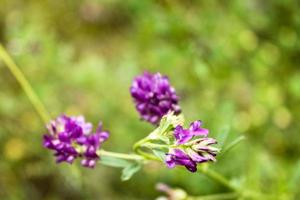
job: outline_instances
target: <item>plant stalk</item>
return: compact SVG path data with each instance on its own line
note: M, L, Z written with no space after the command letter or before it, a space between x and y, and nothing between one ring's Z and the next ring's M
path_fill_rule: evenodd
M235 199L239 196L238 195L237 193L225 193L223 194L218 194L208 195L193 197L188 197L187 200L224 200Z
M150 160L154 160L159 161L161 160L155 156L154 156L151 154L146 152L141 149L143 145L144 144L150 141L151 139L147 137L145 138L144 138L140 140L134 144L133 149L136 153Z
M0 44L0 59L2 59L5 64L6 67L8 68L19 83L29 99L35 109L45 124L49 122L50 118L49 114L40 100L27 80L22 72L19 68L15 63L7 51L1 43Z
M133 154L129 154L119 153L107 151L101 149L97 152L101 157L101 155L117 158L128 160L134 160L138 161L145 160L144 157L143 157L139 155Z
M199 167L198 170L205 175L211 179L221 184L227 188L233 191L238 192L238 189L229 182L225 177L213 170L211 170L207 168Z

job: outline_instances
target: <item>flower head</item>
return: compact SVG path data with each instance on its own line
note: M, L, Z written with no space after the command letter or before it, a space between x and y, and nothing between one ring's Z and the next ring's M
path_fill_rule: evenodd
M178 104L179 99L176 93L174 88L170 85L168 77L163 76L159 73L153 74L146 72L144 74L136 77L133 82L130 89L131 95L135 101L136 107L141 116L141 118L153 124L157 125L162 117L170 111L174 111L175 114L180 114L181 110Z
M93 168L99 158L96 152L100 147L103 142L108 138L109 134L107 131L102 131L102 124L100 123L95 133L92 133L92 124L85 122L84 116L74 116L70 117L63 115L58 117L47 125L48 133L44 135L44 142L43 140L44 147L54 151L57 163L64 162L72 163L76 158L82 158L81 163L84 166Z
M172 149L170 153L168 154L167 154L165 162L169 168L173 168L177 165L181 165L186 167L189 171L193 172L197 171L197 165L183 150L179 149Z
M201 121L196 121L192 123L188 129L184 129L180 124L175 128L174 132L175 142L176 140L175 148L171 148L168 154L167 154L165 162L169 168L173 168L177 165L181 165L186 167L189 171L193 172L197 171L197 164L210 161L216 161L215 157L220 150L210 145L217 144L216 140L212 138L208 138L207 136L209 132L207 129L201 128ZM193 139L198 136L203 136L200 138Z
M190 129L183 129L183 127L179 125L175 128L174 135L176 139L178 145L179 144L183 144L190 140L195 136L207 136L209 132L207 129L201 128L202 121L195 121L193 122L192 122L189 128Z

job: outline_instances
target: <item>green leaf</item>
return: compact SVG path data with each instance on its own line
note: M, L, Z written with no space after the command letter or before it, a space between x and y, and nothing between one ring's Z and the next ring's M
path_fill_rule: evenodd
M121 180L125 181L130 179L134 174L135 173L141 168L141 164L137 162L131 162L120 158L116 158L107 156L101 156L101 160L99 162L104 165L114 167L123 168L121 178Z
M121 179L122 181L126 181L130 179L136 172L140 170L141 166L140 163L131 163L131 164L125 167L122 172Z
M165 152L161 150L153 149L152 150L155 156L159 158L160 160L164 161L166 157L166 152Z
M240 136L231 142L230 144L226 146L222 152L222 154L224 154L233 148L242 141L246 138L243 134L242 136Z
M157 138L167 144L170 144L170 138L166 136L160 136Z
M132 163L126 160L120 158L116 158L107 156L101 156L101 160L99 162L104 165L114 167L125 168L130 165L132 164Z
M217 139L218 141L219 146L221 149L224 145L229 135L231 127L229 125L225 125L227 126L222 127L219 134L218 135Z

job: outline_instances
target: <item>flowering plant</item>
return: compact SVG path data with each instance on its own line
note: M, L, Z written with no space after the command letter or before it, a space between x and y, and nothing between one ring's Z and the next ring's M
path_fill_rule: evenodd
M188 129L184 129L184 118L181 111L175 89L171 86L167 77L163 76L159 73L151 74L147 71L143 75L137 76L134 80L130 89L131 94L136 105L136 109L140 114L142 119L151 123L157 127L146 137L137 142L133 148L135 154L124 154L104 151L100 149L101 145L109 136L109 131L102 131L102 123L99 123L96 133L92 133L92 124L85 121L84 116L70 116L62 115L51 121L47 126L48 133L44 135L44 147L53 151L57 163L63 162L72 163L76 158L81 159L81 164L85 167L94 168L97 161L105 165L123 168L122 180L127 180L145 164L149 161L159 161L165 163L168 168L173 168L176 166L184 166L189 172L196 172L199 164L211 161L216 161L216 156L219 152L219 148L212 146L217 143L217 140L208 137L209 130L202 127L202 122L198 120L191 123Z
M173 168L176 166L184 166L189 172L196 172L197 170L234 191L238 191L237 187L232 185L226 178L214 171L210 170L207 166L202 164L212 161L215 162L220 149L213 145L218 144L215 138L208 137L209 130L202 127L202 121L199 120L192 122L188 128L184 128L184 117L181 109L179 105L179 98L174 88L170 83L168 77L157 73L152 74L148 72L138 76L134 79L130 88L130 92L136 108L142 119L154 125L154 130L144 138L140 140L133 145L133 149L134 153L127 154L107 151L102 149L102 145L108 138L110 133L102 129L102 123L100 122L96 130L92 131L93 127L91 123L85 121L84 116L75 116L61 115L51 121L47 111L20 70L7 53L5 49L0 45L0 56L17 79L31 101L36 110L46 124L47 132L43 137L43 146L53 152L57 163L65 162L71 164L80 159L81 166L94 169L97 163L113 167L122 168L122 180L127 180L131 178L133 174L140 170L143 165L151 161L158 161L165 164L169 168ZM222 151L224 152L236 144L243 139L239 138Z

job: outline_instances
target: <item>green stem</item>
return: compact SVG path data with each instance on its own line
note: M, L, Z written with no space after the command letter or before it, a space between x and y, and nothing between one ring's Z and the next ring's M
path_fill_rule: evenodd
M160 149L164 148L168 149L171 147L169 145L159 144L150 143L146 143L141 146L149 148L153 149L152 148L156 149Z
M0 57L16 79L19 83L25 92L29 99L32 104L43 121L44 123L48 123L50 119L50 117L47 111L42 103L38 97L33 90L33 89L27 80L22 72L15 63L6 50L0 42Z
M149 141L150 141L150 139L146 137L142 139L137 142L133 145L133 149L136 153L138 149L145 143Z
M198 170L205 175L210 178L219 183L223 185L229 189L233 191L238 191L238 189L231 184L225 177L218 173L214 171L207 168L199 167Z
M188 197L187 200L219 200L224 199L222 200L227 199L235 199L239 196L238 195L237 193L225 193L223 194L218 194L208 195L202 196L192 197Z
M160 159L155 156L154 156L151 154L144 151L140 149L137 149L136 153L144 157L145 158L147 158L149 160L162 161Z
M103 150L99 150L97 153L101 156L102 155L111 157L124 159L127 160L134 160L139 161L144 160L144 157L140 156L141 155L131 154L117 153Z
M221 155L222 155L229 151L242 141L246 139L246 137L242 135L242 136L239 137L232 142L226 147L225 148L221 153Z
M150 160L162 161L160 159L155 156L154 156L151 154L146 152L141 149L143 144L148 143L146 142L151 141L151 139L147 137L145 138L144 138L140 140L134 144L133 149L137 154L141 155L146 158Z

